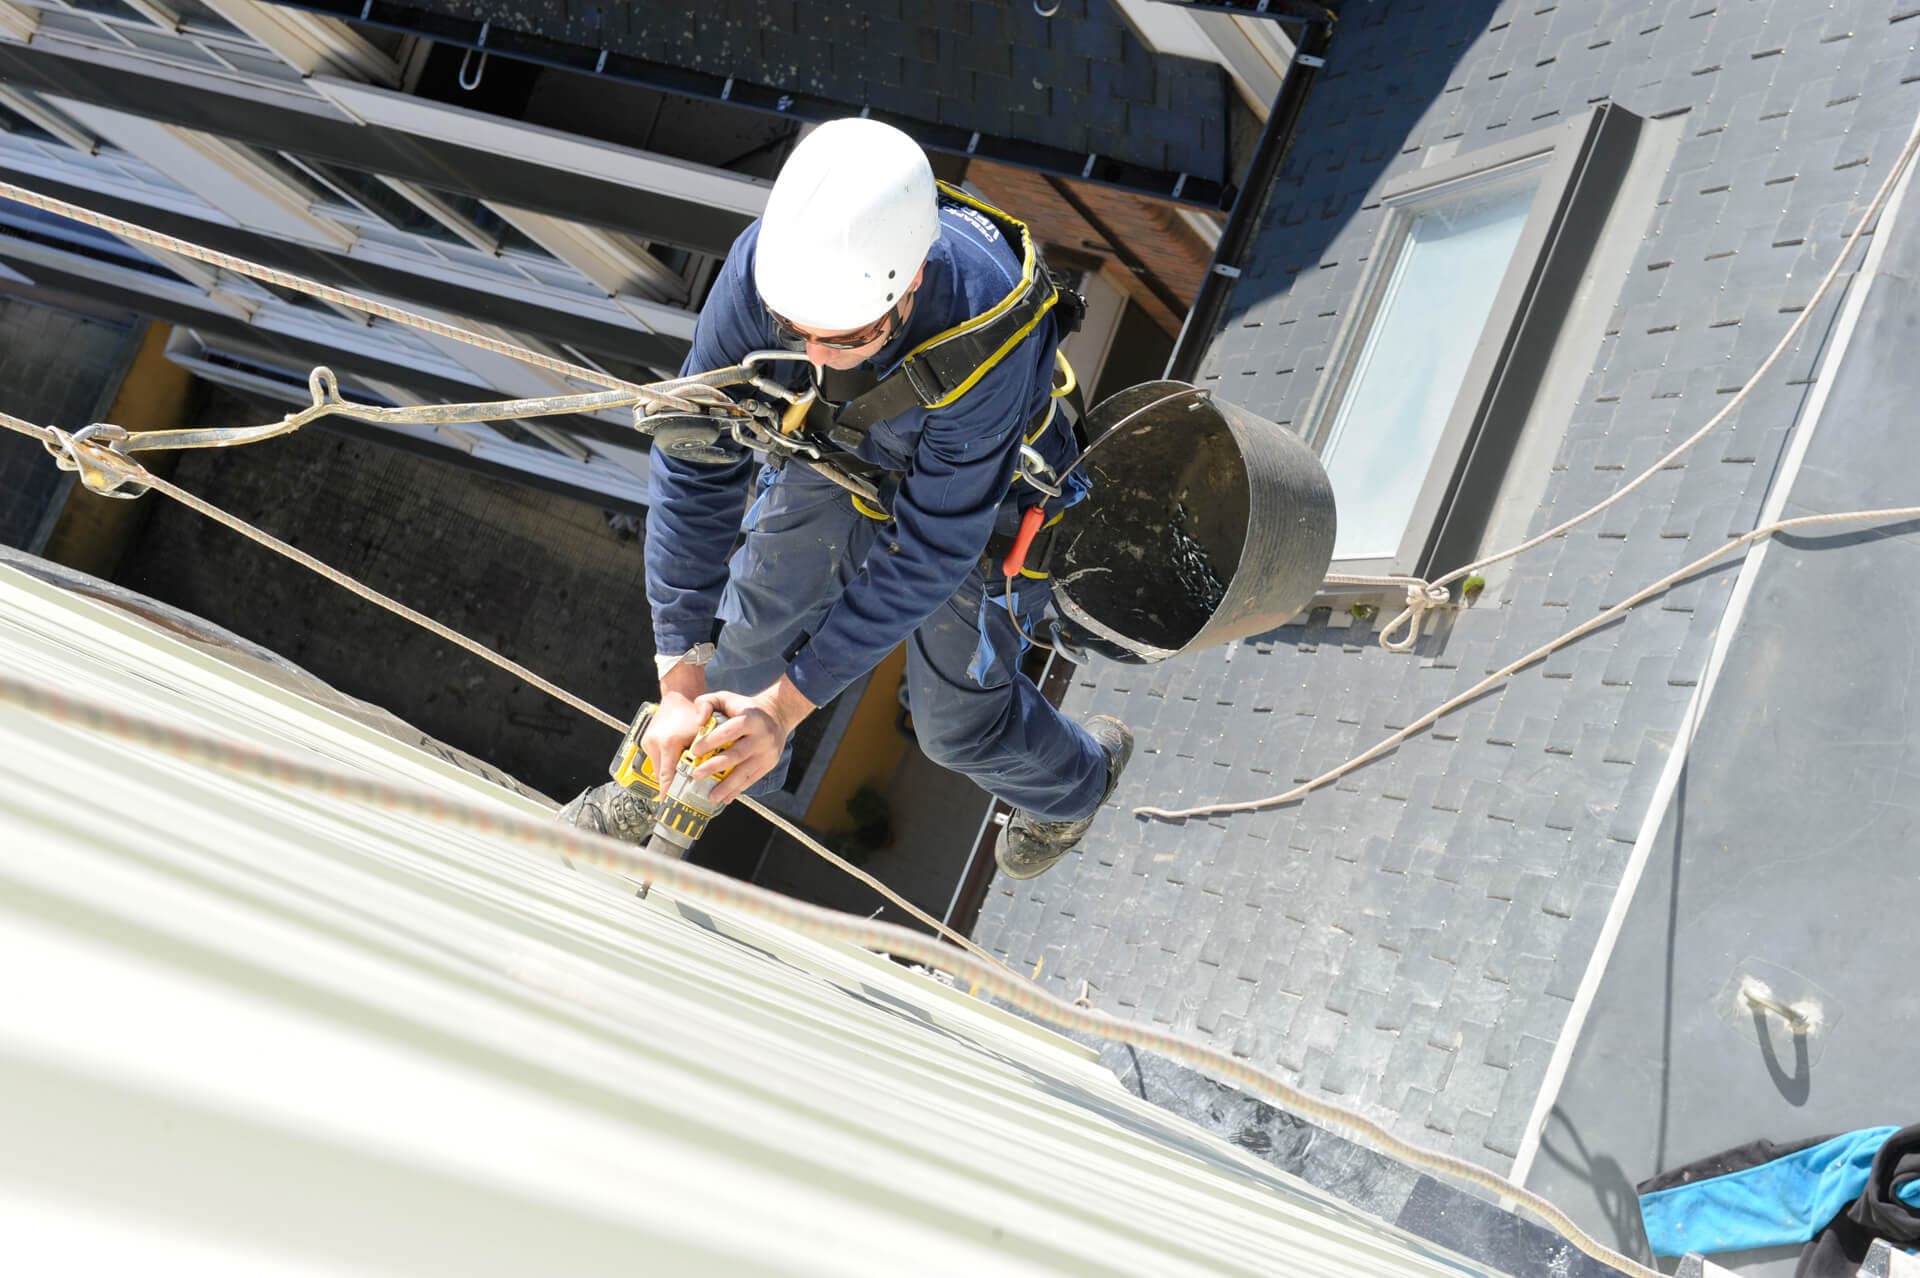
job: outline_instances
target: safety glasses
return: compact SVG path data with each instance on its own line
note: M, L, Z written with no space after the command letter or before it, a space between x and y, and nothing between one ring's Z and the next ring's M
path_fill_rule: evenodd
M767 313L772 321L777 339L785 349L802 352L809 344L833 350L855 350L892 339L897 333L900 317L900 303L896 303L888 312L870 325L856 331L824 338L803 331L769 307Z

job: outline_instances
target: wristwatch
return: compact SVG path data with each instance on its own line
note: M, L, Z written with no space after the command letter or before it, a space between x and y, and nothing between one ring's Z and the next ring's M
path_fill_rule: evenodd
M663 680L668 672L682 663L698 666L704 666L711 662L715 654L715 645L710 642L695 644L682 653L671 655L655 654L657 678Z

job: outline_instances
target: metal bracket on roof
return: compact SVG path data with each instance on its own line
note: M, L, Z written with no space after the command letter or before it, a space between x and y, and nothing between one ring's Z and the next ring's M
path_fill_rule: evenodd
M1319 56L1304 54L1298 54L1295 59L1300 65L1310 68L1320 68L1325 66L1325 59Z
M1222 262L1215 262L1210 269L1213 273L1231 279L1238 279L1242 273L1241 268Z

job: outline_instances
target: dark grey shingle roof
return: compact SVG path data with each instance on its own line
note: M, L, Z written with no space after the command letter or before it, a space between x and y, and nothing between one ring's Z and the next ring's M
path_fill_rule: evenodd
M1511 579L1409 658L1379 651L1371 626L1320 613L1256 641L1143 670L1101 664L1080 670L1066 703L1072 713L1114 712L1133 722L1142 745L1118 795L1078 854L1030 885L996 881L975 935L1020 966L1046 954L1043 978L1071 997L1088 980L1095 1005L1215 1040L1305 1086L1390 1121L1403 1135L1503 1168L1514 1153L1725 600L1731 571L1713 572L1545 663L1381 761L1290 808L1170 826L1132 819L1131 806L1256 797L1315 775L1535 645L1752 524L1817 351L1808 340L1721 433L1608 515L1519 561ZM1310 398L1379 223L1368 194L1446 145L1463 153L1569 117L1604 97L1679 128L1678 149L1559 449L1534 530L1590 505L1708 418L1778 339L1833 256L1856 208L1883 177L1920 108L1920 19L1872 7L1850 15L1784 0L1596 0L1491 4L1352 0L1201 374L1224 397L1289 422Z

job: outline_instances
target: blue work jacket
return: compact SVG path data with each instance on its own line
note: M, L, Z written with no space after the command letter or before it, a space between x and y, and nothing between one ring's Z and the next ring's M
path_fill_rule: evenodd
M992 533L1037 496L1025 483L1012 491L1021 433L1047 407L1058 337L1050 315L958 401L942 409L915 408L873 426L857 455L901 475L890 502L891 526L786 671L799 690L816 705L824 704L873 667L957 592L977 565ZM644 554L657 653L674 654L716 637L715 618L756 465L746 449L731 464L706 465L668 457L656 448L651 455L650 505ZM985 218L963 207L942 204L940 226L905 330L866 363L878 374L890 373L920 343L990 309L1015 288L1020 278L1020 252ZM724 367L779 343L753 280L757 221L737 238L701 312L684 374ZM1064 411L1034 446L1063 475L1078 451ZM802 384L805 365L773 365L787 385Z

